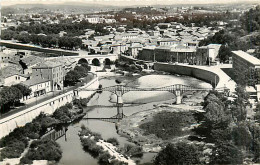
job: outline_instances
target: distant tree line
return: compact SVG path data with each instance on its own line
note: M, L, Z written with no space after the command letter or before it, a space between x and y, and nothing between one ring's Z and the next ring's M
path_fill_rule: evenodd
M42 35L23 33L17 34L16 32L8 30L4 30L6 31L3 31L2 39L7 40L15 39L22 43L28 44L29 43L30 43L44 47L52 48L50 47L59 48L70 49L70 50L78 48L80 48L82 44L82 39L74 37L70 37L66 36L60 37L57 35L53 35L53 34L45 36L46 35Z
M90 23L86 20L83 20L79 22L76 22L72 23L72 20L67 19L62 21L58 24L51 24L41 23L43 24L30 23L30 25L24 24L24 23L18 26L17 28L11 27L7 30L11 30L15 32L21 32L26 31L30 34L38 34L43 33L47 35L59 34L61 31L65 31L69 37L73 37L85 34L85 29L90 29L95 30L96 34L99 35L104 35L109 34L109 31L103 28L105 27L109 25L110 24L101 23L103 24L94 24Z
M240 19L240 20L242 24L242 28L248 32L253 32L259 30L260 30L260 21L259 17L260 13L260 7L258 4L254 10L253 8L246 12L244 14Z
M259 58L260 58L260 41L259 43L260 35L259 31L260 29L260 21L259 17L260 11L260 6L258 6L254 9L251 9L247 12L246 12L237 20L238 22L236 26L230 26L228 25L226 29L220 31L213 36L201 41L199 44L201 46L207 45L211 43L219 44L223 44L222 45L219 51L219 58L221 62L226 62L232 55L231 51L236 50L241 50L246 51L249 49L255 49L257 50L254 55ZM247 35L252 33L252 32L256 33L252 35ZM230 25L234 25L231 22Z

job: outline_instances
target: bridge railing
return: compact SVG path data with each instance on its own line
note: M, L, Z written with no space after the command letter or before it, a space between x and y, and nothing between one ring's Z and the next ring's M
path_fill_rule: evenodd
M221 92L225 92L230 90L227 87L217 88L216 89L212 88L201 88L185 85L180 84L177 84L169 86L154 88L143 88L131 87L122 85L118 85L112 86L96 89L87 89L83 88L79 90L94 91L98 91L96 90L104 91L108 91L112 92L117 91L127 92L132 91L175 91L179 90L184 91L208 91L215 90Z

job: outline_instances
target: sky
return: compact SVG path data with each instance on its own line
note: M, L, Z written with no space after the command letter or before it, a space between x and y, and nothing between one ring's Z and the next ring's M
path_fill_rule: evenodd
M7 6L17 4L61 4L67 2L75 2L73 3L82 2L88 4L100 4L105 5L122 6L141 5L154 5L159 4L163 5L180 4L201 4L220 3L227 3L246 2L253 2L260 3L259 0L0 0L1 2L1 6Z

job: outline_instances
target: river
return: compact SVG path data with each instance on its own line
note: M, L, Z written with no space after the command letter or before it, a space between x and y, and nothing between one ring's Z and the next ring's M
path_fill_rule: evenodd
M116 131L115 124L113 123L97 120L87 120L83 119L77 123L69 125L66 137L59 138L57 141L60 145L63 152L63 155L59 163L59 164L64 165L69 165L73 164L80 165L97 165L98 160L94 158L88 153L83 150L81 144L78 133L82 124L83 124L92 130L92 131L100 133L105 140L112 137L116 137L120 143L120 147L122 147L126 144L133 144L127 140L127 138L118 135ZM159 87L168 86L174 84L178 84L193 85L191 86L210 88L212 85L191 77L178 76L172 75L148 75L140 77L133 81L134 80L125 79L121 76L117 76L100 79L100 83L104 87L116 85L115 81L118 77L124 80L121 84L125 84L138 87ZM174 95L168 92L128 92L123 96L124 104L123 111L126 116L128 116L141 111L150 109L154 109L154 105L162 103L172 103L173 101ZM90 101L86 110L89 111L87 115L89 117L111 117L117 114L117 108L113 105L115 105L115 96L109 92L104 91L100 94L96 94ZM139 163L144 163L151 162L156 153L144 153L143 157L139 159ZM96 107L97 104L101 107Z

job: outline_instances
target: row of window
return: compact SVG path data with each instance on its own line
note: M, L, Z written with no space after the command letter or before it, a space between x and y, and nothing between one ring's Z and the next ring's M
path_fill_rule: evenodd
M58 102L63 101L64 98L66 97L67 100L69 95L70 96L72 97L74 95L72 94L68 95L67 95L57 100L60 101ZM54 104L55 101L53 101L49 103L50 106Z

